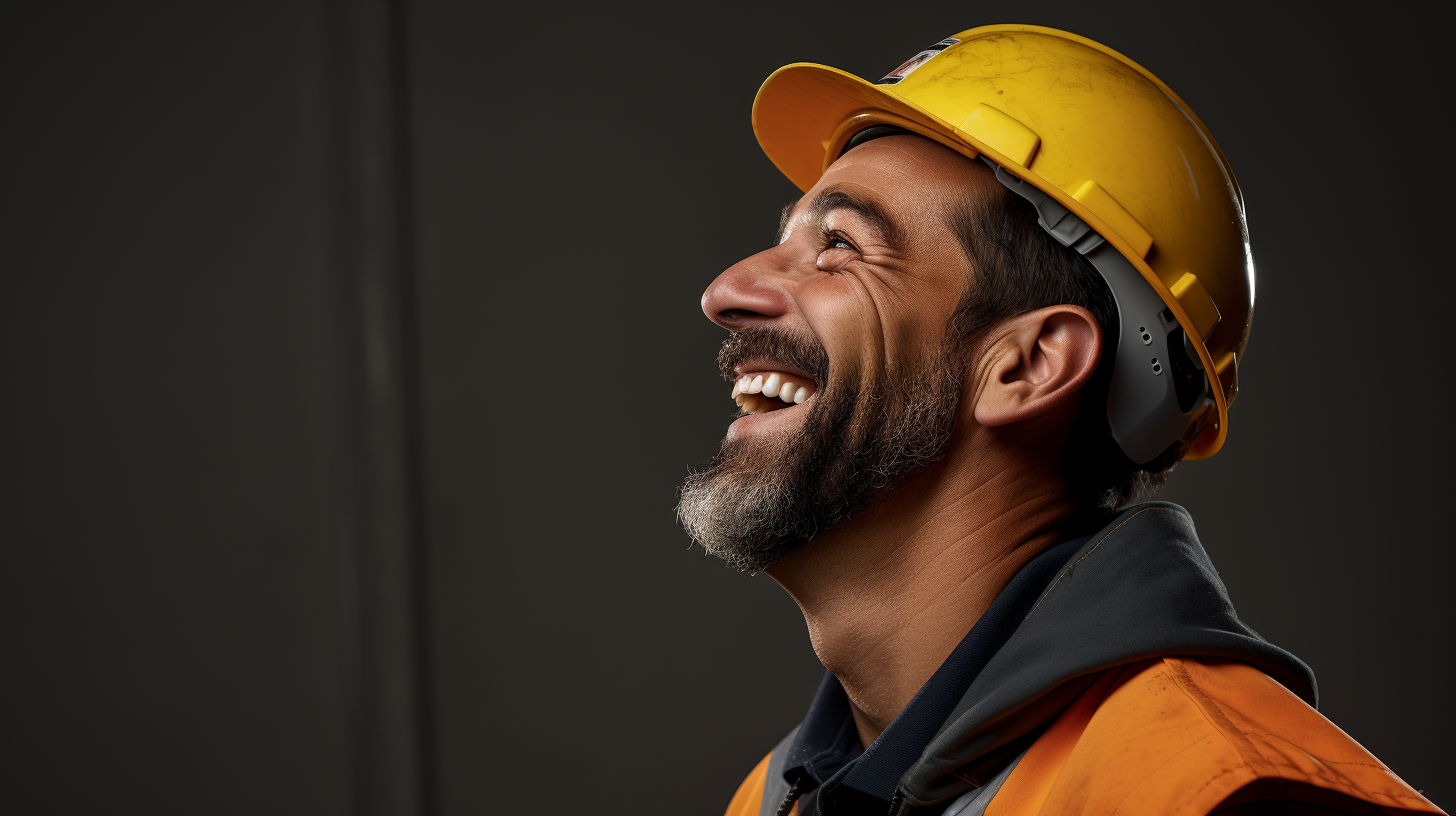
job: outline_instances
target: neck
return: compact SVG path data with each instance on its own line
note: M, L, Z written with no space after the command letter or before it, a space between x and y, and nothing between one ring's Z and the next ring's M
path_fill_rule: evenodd
M1039 552L1063 538L1077 513L1067 482L1050 467L1038 467L1025 450L983 450L952 455L896 488L850 522L828 531L782 559L767 571L800 605L817 656L845 687L862 744L872 743L946 659L1016 573Z

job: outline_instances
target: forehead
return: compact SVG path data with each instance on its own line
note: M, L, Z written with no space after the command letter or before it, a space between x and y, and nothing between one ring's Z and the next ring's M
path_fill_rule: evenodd
M942 213L949 204L978 196L990 178L990 172L980 164L930 139L906 134L878 138L852 149L836 160L800 202L800 209L826 188L841 188L869 196L888 209L903 215Z

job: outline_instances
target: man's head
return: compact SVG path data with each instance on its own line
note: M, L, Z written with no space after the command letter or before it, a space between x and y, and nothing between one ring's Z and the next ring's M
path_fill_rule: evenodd
M877 497L936 459L990 445L1020 447L1029 456L1048 456L1090 504L1094 494L1125 486L1127 473L1086 465L1116 454L1103 421L1079 421L1078 397L1098 372L1103 334L1116 322L1116 308L1095 270L1040 231L1033 211L999 184L988 169L926 138L895 134L848 150L785 215L778 244L724 271L703 295L707 317L732 331L718 362L736 391L778 392L776 397L736 394L750 411L731 425L724 446L709 468L688 478L678 510L688 532L708 549L740 569L758 571L821 531L845 521Z

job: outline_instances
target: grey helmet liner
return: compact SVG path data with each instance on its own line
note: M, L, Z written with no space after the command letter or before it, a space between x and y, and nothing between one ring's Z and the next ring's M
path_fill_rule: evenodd
M983 155L982 160L992 167L999 182L1037 208L1040 226L1060 243L1082 254L1104 278L1117 304L1119 319L1117 343L1107 401L1108 422L1115 441L1132 462L1140 465L1155 459L1177 441L1189 442L1201 431L1214 404L1205 370L1189 338L1155 290L1122 254L1086 223L1035 186L1012 175Z

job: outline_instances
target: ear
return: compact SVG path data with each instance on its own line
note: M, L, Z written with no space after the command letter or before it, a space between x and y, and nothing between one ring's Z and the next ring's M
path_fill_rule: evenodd
M1057 305L1031 312L1006 321L991 332L992 341L984 352L982 381L974 416L979 424L990 427L1011 424L1040 415L1077 392L1094 375L1100 361L1102 337L1095 319L1085 308L1069 305Z

